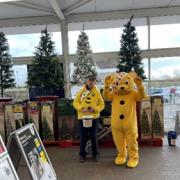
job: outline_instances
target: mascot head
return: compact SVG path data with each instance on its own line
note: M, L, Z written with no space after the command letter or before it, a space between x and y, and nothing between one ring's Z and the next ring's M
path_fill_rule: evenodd
M122 95L120 94L127 94L131 92L135 87L134 79L137 78L137 74L134 72L127 73L123 72L121 72L113 74L112 78L113 80L111 86L114 93Z

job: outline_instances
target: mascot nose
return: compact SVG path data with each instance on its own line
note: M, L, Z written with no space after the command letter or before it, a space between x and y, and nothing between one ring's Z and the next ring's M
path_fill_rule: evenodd
M124 87L121 87L121 90L124 90Z

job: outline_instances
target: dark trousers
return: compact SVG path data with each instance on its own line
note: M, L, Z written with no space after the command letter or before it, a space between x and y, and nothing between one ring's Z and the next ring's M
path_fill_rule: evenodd
M80 141L80 150L79 154L80 156L84 157L86 156L85 147L86 149L86 144L89 138L90 138L92 146L92 156L96 157L96 156L98 153L98 141L97 137L98 129L98 119L94 119L93 121L92 119L92 127L88 128L83 127L83 121L81 120L79 120L79 125Z

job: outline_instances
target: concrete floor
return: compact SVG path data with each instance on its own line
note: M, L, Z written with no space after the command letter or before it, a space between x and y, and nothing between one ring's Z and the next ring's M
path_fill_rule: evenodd
M59 180L170 180L168 179L176 180L180 180L180 140L176 147L169 147L166 141L163 147L140 147L140 163L138 167L133 169L128 168L124 165L125 166L115 166L113 162L116 154L116 149L100 149L101 155L98 163L92 162L90 158L84 163L79 163L78 158L78 147L71 148L61 149L57 147L48 147L47 150L48 153ZM17 170L21 180L28 180L28 176L26 168L22 166Z

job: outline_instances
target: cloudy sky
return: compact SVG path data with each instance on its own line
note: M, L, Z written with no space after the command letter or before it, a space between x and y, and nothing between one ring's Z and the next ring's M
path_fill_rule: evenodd
M90 44L93 52L103 52L118 51L120 47L120 37L123 29L117 28L107 29L90 30L86 31L89 37ZM180 47L180 24L173 24L169 25L157 25L151 26L151 48L161 48L176 47ZM9 35L7 36L10 47L10 51L11 55L15 57L26 56L32 56L34 51L34 47L38 45L40 34L27 34L25 35ZM152 67L151 71L153 79L161 79L167 76L173 77L180 69L180 57L173 57L169 58L160 58L152 59L151 65ZM14 66L14 73L17 85L23 85L27 78L27 71L26 66ZM139 42L141 49L147 49L147 27L143 26L138 26L136 29L138 34ZM69 50L71 54L76 53L77 42L78 36L80 32L78 31L70 31L69 34ZM58 32L53 33L52 39L56 44L56 50L58 54L62 54L61 38L61 34ZM147 59L143 60L146 73L147 75ZM108 71L107 69L103 71Z

